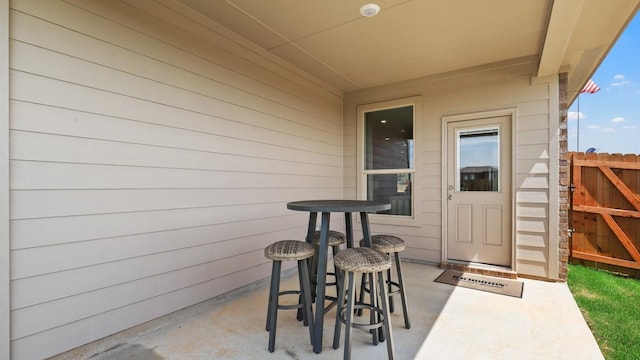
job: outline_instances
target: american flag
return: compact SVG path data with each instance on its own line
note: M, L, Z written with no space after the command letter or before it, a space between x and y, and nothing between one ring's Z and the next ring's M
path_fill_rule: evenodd
M592 94L600 90L600 88L590 79L581 91L581 93L588 93Z

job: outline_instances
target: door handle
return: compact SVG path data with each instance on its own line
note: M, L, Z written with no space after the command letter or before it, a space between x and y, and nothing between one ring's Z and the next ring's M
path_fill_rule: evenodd
M453 199L453 195L451 194L448 195L448 200L452 200Z

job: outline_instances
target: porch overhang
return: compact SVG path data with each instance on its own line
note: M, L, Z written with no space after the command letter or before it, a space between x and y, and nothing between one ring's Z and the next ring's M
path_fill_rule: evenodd
M482 2L414 0L377 0L382 12L371 18L362 17L357 11L366 1L329 0L318 3L293 1L263 2L244 0L230 0L214 2L199 0L178 0L197 16L210 18L241 36L227 35L234 41L251 41L259 49L291 63L335 88L338 93L354 91L414 79L433 76L524 57L539 59L532 67L532 78L545 77L563 72L568 73L570 103L596 69L640 6L640 0L560 0L550 1L528 0L509 2L491 0Z
M543 77L565 72L569 75L568 93L569 103L573 102L580 90L593 74L624 29L638 11L640 5L638 1L614 2L608 2L578 0L574 1L554 1L550 12L546 35L541 51L537 77Z

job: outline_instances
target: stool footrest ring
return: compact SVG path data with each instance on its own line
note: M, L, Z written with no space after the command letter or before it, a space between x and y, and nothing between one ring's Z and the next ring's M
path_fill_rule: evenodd
M386 284L394 287L394 289L390 291L388 289L388 295L393 295L400 294L400 286L398 282L391 281L387 280L385 280ZM365 285L363 289L366 293L370 293L370 289L366 286L368 286L368 280L366 280L365 283Z
M278 304L278 309L288 310L295 309L302 309L304 308L304 304L300 302L293 304ZM285 291L280 291L277 296L290 295L296 295L300 296L302 294L300 291L292 290L289 290Z
M384 314L382 309L367 304L355 303L353 309L359 311L366 310L375 311L379 316L378 322L372 324L368 323L358 323L352 322L351 325L353 327L367 330L371 330L381 328L384 324ZM346 319L344 316L344 312L346 311L346 307L342 307L339 309L340 313L339 318L342 323L346 325Z

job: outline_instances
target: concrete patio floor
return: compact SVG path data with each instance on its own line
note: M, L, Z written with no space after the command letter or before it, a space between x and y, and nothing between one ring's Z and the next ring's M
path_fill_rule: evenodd
M566 284L524 279L523 299L437 283L433 281L443 270L431 265L403 262L412 328L405 330L399 300L392 318L396 359L604 359ZM332 344L335 309L325 316L323 351L319 354L313 354L306 328L296 320L293 311L279 312L275 353L269 353L267 349L268 333L264 330L268 288L266 284L225 302L203 306L196 312L177 321L168 322L142 334L130 334L111 349L99 351L95 349L67 354L65 358L118 359L319 359L342 359L344 347L334 350ZM386 344L372 345L370 334L361 330L353 330L352 359L386 359ZM295 288L297 277L291 276L283 281L283 288Z

